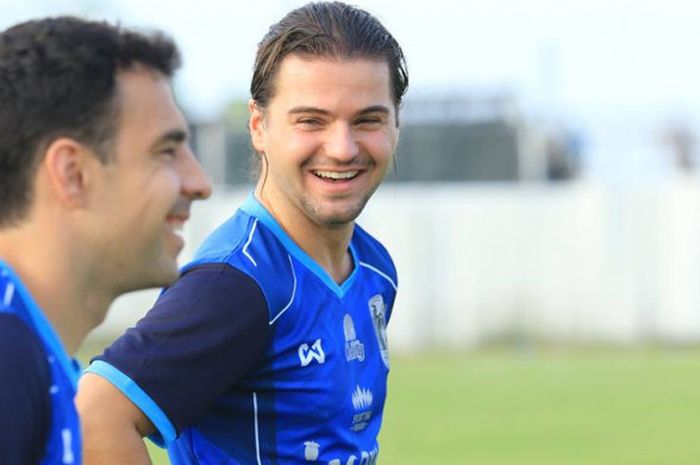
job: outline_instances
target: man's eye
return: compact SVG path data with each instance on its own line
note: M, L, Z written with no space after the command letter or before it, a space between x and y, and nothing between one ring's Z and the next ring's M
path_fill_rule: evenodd
M375 125L379 125L383 123L383 120L379 118L373 117L365 117L367 118L362 118L356 121L357 126L358 125L368 126Z
M303 119L298 120L298 123L303 125L310 126L317 126L322 125L320 121L316 119L305 118Z

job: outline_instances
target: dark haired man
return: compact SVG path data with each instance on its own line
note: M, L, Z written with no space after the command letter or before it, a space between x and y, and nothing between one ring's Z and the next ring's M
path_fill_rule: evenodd
M63 17L21 23L0 33L0 277L0 464L82 464L80 424L73 404L78 371L71 357L89 330L101 323L111 302L121 293L142 288L166 285L178 277L176 257L184 244L177 231L187 218L191 200L209 196L211 185L185 143L187 131L185 121L172 99L168 79L180 62L175 44L161 35L143 35L101 23Z
M85 415L88 463L148 463L138 436L151 433L167 444L173 464L295 464L314 462L335 465L375 463L389 366L385 326L395 299L397 278L393 262L383 246L353 222L386 174L398 141L398 109L408 81L401 48L384 27L367 12L341 3L312 3L293 11L272 27L259 46L251 89L250 124L252 143L261 159L261 171L255 191L237 213L209 236L176 284L165 291L148 315L96 359L81 383L80 406Z

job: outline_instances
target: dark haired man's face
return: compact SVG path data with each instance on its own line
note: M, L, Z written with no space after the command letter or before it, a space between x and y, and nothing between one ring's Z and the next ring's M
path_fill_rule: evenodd
M385 176L398 141L395 110L390 90L390 75L387 63L365 59L339 60L320 58L301 58L291 54L282 61L276 78L274 95L264 112L254 108L251 117L253 143L256 150L265 154L268 170L261 195L263 202L279 216L292 215L304 218L317 226L328 228L342 227L352 223Z
M97 205L102 211L96 221L96 241L100 242L105 256L104 263L113 263L112 278L126 290L170 284L179 275L176 259L184 244L180 232L189 215L190 204L193 199L207 197L211 191L211 185L187 143L187 127L183 116L174 102L168 81L158 73L143 68L122 72L118 77L118 108L119 112L114 157L99 171Z

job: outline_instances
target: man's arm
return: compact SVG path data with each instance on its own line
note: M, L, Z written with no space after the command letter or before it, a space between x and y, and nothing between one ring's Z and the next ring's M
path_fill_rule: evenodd
M150 464L142 438L156 433L167 447L182 431L197 421L218 398L262 360L270 339L267 304L260 289L250 277L225 264L206 264L189 271L161 295L152 309L132 328L110 345L101 356L96 357L79 383L77 405L82 418L86 465L119 464Z
M84 447L83 454L85 465L120 465L124 464L139 465L152 465L142 437L155 433L155 427L142 411L114 386L110 382L95 374L87 373L80 379L76 404L81 420Z

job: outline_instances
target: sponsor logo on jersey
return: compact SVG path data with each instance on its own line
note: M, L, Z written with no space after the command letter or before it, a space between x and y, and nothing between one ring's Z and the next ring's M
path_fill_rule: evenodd
M311 362L315 360L319 364L325 363L325 354L322 347L322 342L320 338L319 338L310 346L306 343L299 345L298 353L302 368L308 366Z
M372 407L373 400L373 395L371 390L362 388L360 386L356 386L356 388L352 395L352 402L355 410L366 410Z
M389 354L386 327L386 315L385 304L381 295L375 295L368 301L368 305L375 332L380 350L381 357L386 367L389 368Z
M344 462L337 458L329 461L327 465L375 465L377 462L378 453L378 449L376 448L371 451L361 451L360 456L359 462L357 455L350 455L345 462Z
M357 385L352 394L352 403L356 412L353 416L351 430L355 432L361 431L367 428L368 425L373 413L371 409L373 402L373 395L370 389L362 388Z
M378 456L378 450L376 447L370 451L360 451L359 456L359 460L357 455L353 454L348 457L344 461L339 458L335 458L328 461L328 465L376 465ZM312 441L306 441L304 444L304 457L307 462L314 462L318 461L320 454L320 448L319 443Z
M344 316L343 324L345 339L345 350L346 360L349 362L355 360L364 361L365 355L364 345L357 337L353 320L349 313Z
M313 462L318 460L319 454L319 443L312 441L307 441L303 443L305 447L304 454L305 460L308 462Z

